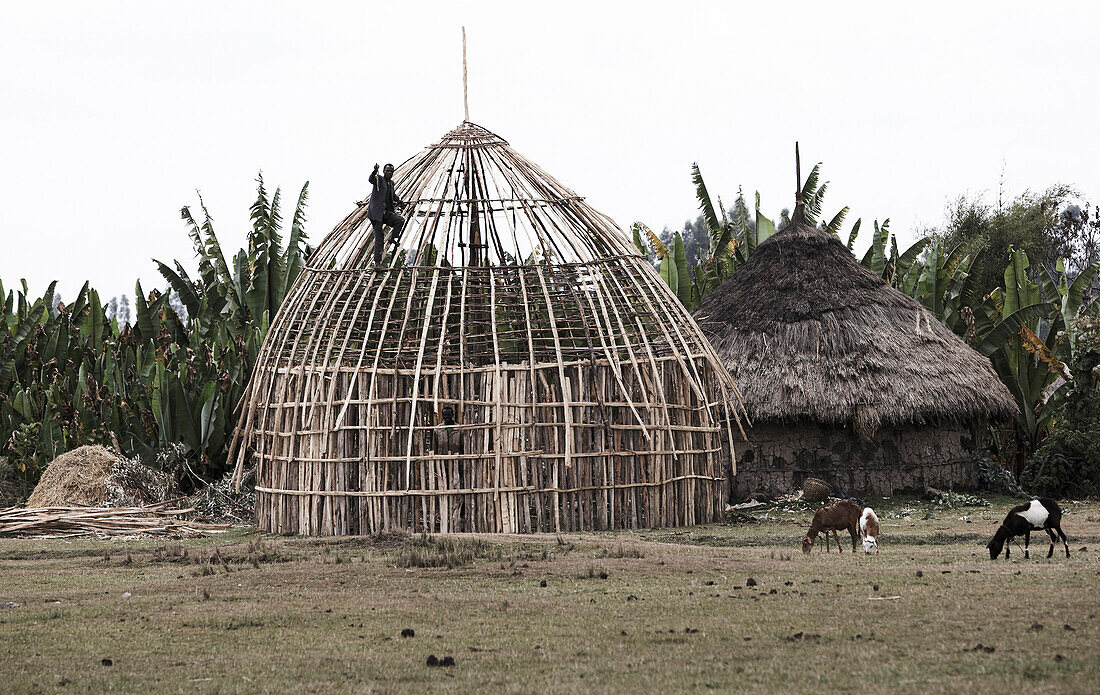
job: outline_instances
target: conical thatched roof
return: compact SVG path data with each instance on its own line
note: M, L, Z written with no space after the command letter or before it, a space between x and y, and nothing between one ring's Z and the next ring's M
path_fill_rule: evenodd
M399 167L393 176L398 197L407 202L405 231L379 268L373 267L373 234L363 202L320 244L287 296L259 354L238 429L238 471L246 458L257 463L257 523L265 530L328 534L364 533L400 528L418 531L547 531L687 524L714 519L724 507L723 461L733 442L723 419L730 416L734 384L690 315L616 224L487 129L467 121Z
M833 425L849 424L867 434L881 427L948 420L961 422L1009 415L1017 409L1012 396L993 371L989 361L958 338L923 307L856 262L851 252L832 234L797 221L762 244L733 276L705 298L694 314L737 383L752 422L770 420L791 421L806 419Z

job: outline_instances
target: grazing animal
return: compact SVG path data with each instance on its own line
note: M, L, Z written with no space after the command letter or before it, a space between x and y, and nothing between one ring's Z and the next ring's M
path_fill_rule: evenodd
M829 553L829 532L832 532L838 546L838 552L843 552L837 530L847 530L851 535L853 553L856 549L858 530L861 508L855 501L846 499L834 502L818 509L814 516L809 530L802 540L802 549L804 553L810 553L817 535L823 531L826 542L826 549Z
M1020 535L1025 535L1025 559L1030 558L1028 549L1031 530L1046 530L1051 542L1047 558L1052 557L1058 537L1062 540L1067 558L1071 557L1067 538L1060 526L1062 511L1054 500L1047 498L1039 498L1012 508L988 545L991 560L995 560L1004 548L1006 561L1010 555L1010 547L1005 546L1005 541Z
M860 533L863 539L862 546L865 553L869 554L873 551L877 554L879 550L877 541L880 531L880 527L878 517L872 508L868 507L863 509L859 522Z

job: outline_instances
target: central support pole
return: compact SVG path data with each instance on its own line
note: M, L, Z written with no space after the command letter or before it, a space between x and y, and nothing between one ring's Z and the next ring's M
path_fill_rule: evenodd
M463 50L463 85L464 107L464 121L469 122L468 95L467 62L466 57L466 37L465 28L462 26Z
M800 166L799 145L797 140L795 144L796 166L796 202L800 203L803 202L801 197L802 191L802 183L800 173Z
M798 142L796 140L795 147L796 171L796 203L794 213L791 217L791 223L805 223L804 201L802 196L803 184L800 171L800 159Z

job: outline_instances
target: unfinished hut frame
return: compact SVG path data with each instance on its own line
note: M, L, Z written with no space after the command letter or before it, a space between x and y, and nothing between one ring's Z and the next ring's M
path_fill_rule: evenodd
M617 225L488 130L467 121L395 170L396 193L405 201L406 229L378 269L373 268L373 234L365 200L326 238L308 262L268 332L247 391L234 445L238 474L249 461L257 466L257 523L265 531L328 535L361 534L394 530L421 532L539 532L682 525L712 521L723 512L733 445L735 385L687 311ZM453 424L443 421L446 406L453 408Z

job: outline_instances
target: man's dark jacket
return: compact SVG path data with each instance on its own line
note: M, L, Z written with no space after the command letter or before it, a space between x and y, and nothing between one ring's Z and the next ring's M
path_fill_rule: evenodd
M395 206L404 204L396 195L392 179L388 179L377 171L373 171L368 180L373 186L368 206L368 219L375 221L383 221L386 212L395 212Z

